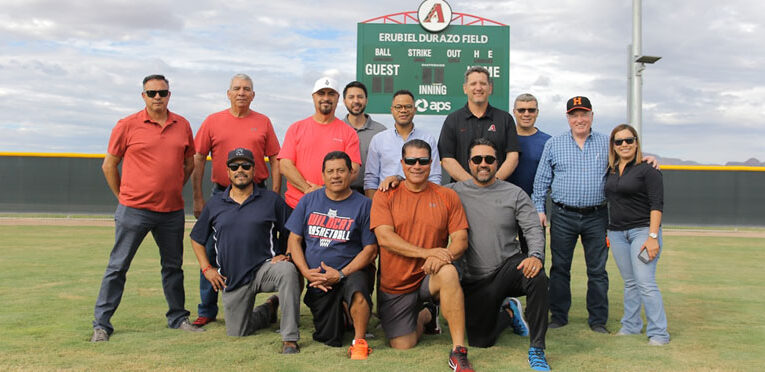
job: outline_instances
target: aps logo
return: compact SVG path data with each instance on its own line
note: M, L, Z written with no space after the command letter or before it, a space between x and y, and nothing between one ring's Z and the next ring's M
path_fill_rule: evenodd
M433 101L429 102L425 99L420 98L415 101L415 106L418 112L422 113L429 110L437 112L446 111L451 111L451 102L447 101Z
M448 27L452 18L452 10L449 4L443 0L425 0L420 5L418 11L418 19L421 26L426 30L430 32L440 32Z

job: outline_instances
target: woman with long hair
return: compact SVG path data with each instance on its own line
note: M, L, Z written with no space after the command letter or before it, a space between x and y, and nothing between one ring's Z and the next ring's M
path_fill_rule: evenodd
M605 191L609 209L608 237L613 255L624 281L624 314L621 321L622 326L617 335L640 334L642 330L641 305L645 308L647 322L646 333L650 345L660 346L669 343L670 338L667 328L667 321L661 294L655 280L656 267L662 248L661 222L663 206L663 185L661 172L642 161L643 157L637 132L632 126L625 124L614 127L610 137L609 166L605 187Z

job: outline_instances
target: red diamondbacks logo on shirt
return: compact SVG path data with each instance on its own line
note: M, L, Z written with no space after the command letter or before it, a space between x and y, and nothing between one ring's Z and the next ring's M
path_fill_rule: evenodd
M496 128L494 124L491 124L491 125L488 129L489 132L496 132Z

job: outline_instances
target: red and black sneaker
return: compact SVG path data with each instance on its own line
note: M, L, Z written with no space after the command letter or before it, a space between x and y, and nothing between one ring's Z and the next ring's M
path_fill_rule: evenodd
M467 349L463 346L458 346L450 353L449 360L449 366L453 371L458 372L475 372L467 358Z

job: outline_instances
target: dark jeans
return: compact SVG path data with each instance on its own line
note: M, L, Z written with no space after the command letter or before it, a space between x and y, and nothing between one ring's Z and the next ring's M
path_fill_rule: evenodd
M211 284L205 277L201 270L199 271L200 279L199 286L200 298L200 302L197 307L198 311L198 316L212 318L216 318L219 309L218 306L218 293L213 288ZM217 251L215 245L215 240L213 236L209 236L205 245L206 254L210 263L215 267L219 267L217 260ZM226 189L221 187L220 185L214 184L209 198L211 198L223 192Z
M525 312L524 316L528 321L530 336L530 346L534 347L545 348L545 337L548 326L547 318L548 308L548 300L547 295L548 279L543 269L534 278L527 278L516 268L525 257L520 253L506 260L497 272L486 278L473 282L462 284L465 296L466 328L470 346L481 347L489 347L494 345L501 332L511 325L510 316L504 311L500 312L500 306L505 297L527 296Z
M176 329L189 314L185 307L185 297L182 268L184 223L185 219L183 210L163 213L133 208L119 204L115 213L115 241L103 279L95 306L93 328L104 328L110 334L114 331L110 320L120 303L124 290L127 272L138 248L147 234L151 232L154 239L159 248L163 290L169 309L166 314L168 326Z
M552 266L550 271L549 298L551 321L562 324L568 324L568 314L571 304L570 273L574 250L577 240L580 236L584 250L588 278L586 300L587 308L589 315L588 322L589 326L598 325L605 325L608 318L608 275L606 271L606 263L608 255L608 250L606 244L606 232L608 220L607 208L603 207L597 210L585 213L574 212L553 204L550 225L550 242L552 257Z

